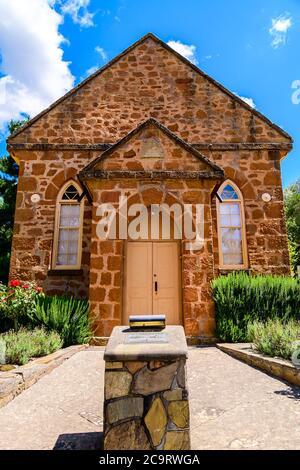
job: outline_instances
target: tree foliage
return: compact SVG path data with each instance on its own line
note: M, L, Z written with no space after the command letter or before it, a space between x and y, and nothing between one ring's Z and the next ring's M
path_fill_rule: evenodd
M300 177L296 183L292 184L285 190L284 194L285 210L287 229L289 241L289 247L292 267L295 274L297 270L297 266L300 266Z
M18 166L10 155L0 158L0 281L6 283L8 278L9 267L12 237L14 220L15 204L17 188L18 174ZM11 134L21 127L28 119L22 120L24 121L11 120L8 125L9 133Z

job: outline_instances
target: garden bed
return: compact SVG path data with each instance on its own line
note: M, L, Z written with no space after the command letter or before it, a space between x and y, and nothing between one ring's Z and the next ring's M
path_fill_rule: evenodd
M283 323L290 321L300 321L300 280L286 276L256 275L248 275L245 273L233 273L226 276L220 276L212 281L212 292L216 308L216 336L223 342L241 343L252 342L248 334L248 325L255 322L265 323L270 320L279 320Z
M266 372L292 384L300 387L300 367L295 366L290 361L278 358L269 357L262 354L253 349L250 343L238 343L234 344L224 343L218 343L216 346L221 350L235 358L240 360L250 365Z
M3 372L0 371L0 408L4 406L22 392L27 389L39 380L43 376L50 373L54 369L72 356L78 352L88 348L88 344L84 344L80 345L76 345L61 349L49 355L32 360L23 366L13 368L9 371Z

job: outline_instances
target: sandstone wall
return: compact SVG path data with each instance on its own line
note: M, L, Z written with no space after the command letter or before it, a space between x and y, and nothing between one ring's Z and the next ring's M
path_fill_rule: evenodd
M79 152L23 151L19 154L21 159L19 174L19 179L15 218L10 275L11 279L35 280L45 288L48 293L71 293L80 297L87 297L89 285L90 236L91 224L91 206L85 199L83 234L82 263L82 271L67 275L55 274L47 275L51 268L51 257L53 246L53 238L55 219L55 212L57 196L64 183L72 179L76 180L78 171L84 167L91 157L90 152ZM32 194L39 194L41 198L37 204L32 203L31 198Z
M231 179L241 190L244 200L247 246L250 271L254 273L265 273L290 275L290 265L284 211L279 152L267 150L251 151L203 152L212 160L223 168L225 172L225 177ZM216 209L215 199L212 205L214 240L214 262L217 274L219 266ZM272 197L271 201L266 203L262 199L263 193L269 193Z
M271 127L257 115L219 88L210 80L196 71L152 38L148 38L100 73L79 88L20 134L12 139L11 142L75 143L112 143L125 135L149 117L153 117L190 143L210 142L287 142L291 140Z
M118 203L120 195L128 197L128 207L134 203L152 204L195 203L203 204L205 216L204 247L199 251L192 253L185 248L185 239L181 241L182 299L182 320L187 336L208 336L213 333L215 324L213 302L211 297L209 284L214 275L212 247L212 232L210 202L210 193L214 185L213 180L187 181L173 181L155 182L127 180L120 181L93 181L93 213L90 270L90 289L89 296L91 303L91 311L96 328L94 336L109 336L114 326L122 325L122 318L125 259L124 257L125 241L121 240L99 240L96 234L97 223L100 219L95 213L100 202Z
M152 38L148 38L82 86L9 141L12 154L20 161L20 168L10 278L36 279L50 292L71 292L79 296L88 296L89 287L90 253L92 251L91 272L91 302L95 301L94 289L98 287L96 311L101 303L103 323L102 334L109 334L112 326L120 321L122 242L108 242L100 248L91 233L92 206L85 200L82 270L74 275L48 276L51 258L56 197L62 185L103 152L102 144L114 143L149 117L154 117L189 144L197 144L203 154L223 168L227 177L232 179L241 189L245 202L247 240L250 268L254 272L289 273L289 264L286 232L283 214L283 202L279 160L287 151L290 139L217 87L215 83L198 73ZM187 260L184 270L189 273L185 280L186 320L193 335L199 328L200 303L206 302L203 331L212 330L213 314L208 297L208 283L213 275L219 275L215 211L213 202L212 207L213 224L212 228L213 246L208 244L209 260L199 265L194 260ZM162 188L159 182L154 182L154 188L147 187L148 182L124 181L102 182L94 202L101 200L116 202L120 193L127 190L139 200L142 192L157 190L165 195L171 194L185 202L198 200L197 191L201 191L198 183L171 180ZM188 170L201 170L200 164L191 158L187 161L183 151L170 147L165 160L142 162L138 157L140 148L127 148L122 155L114 155L103 164L103 169L182 169L182 161ZM39 204L32 204L30 197L34 192L42 196ZM271 203L263 203L261 196L264 191L272 195ZM210 190L206 187L204 193L208 211Z

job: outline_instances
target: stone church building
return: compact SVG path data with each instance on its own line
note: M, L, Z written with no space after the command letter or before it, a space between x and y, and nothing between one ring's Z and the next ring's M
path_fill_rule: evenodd
M35 280L50 294L71 294L89 299L96 337L108 337L114 326L127 323L129 314L146 314L165 313L169 324L183 324L187 337L205 339L214 336L215 318L210 283L213 278L237 270L252 273L290 274L289 258L284 216L280 163L293 146L291 136L203 72L152 34L142 38L26 124L8 138L8 150L19 166L19 176L10 275L11 279ZM201 204L204 210L204 242L200 250L187 250L184 237L180 240L171 234L168 240L150 235L147 239L125 238L118 233L114 239L101 239L98 234L99 206L105 203L117 207L121 196L126 196L128 206L141 203L151 210L152 204Z

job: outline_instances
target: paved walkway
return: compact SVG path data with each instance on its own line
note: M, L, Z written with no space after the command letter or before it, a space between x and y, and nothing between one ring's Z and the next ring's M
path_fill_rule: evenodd
M243 363L214 348L191 349L189 357L189 382L191 403L192 445L196 449L300 449L300 389L289 385Z
M102 423L102 411L101 406L103 395L103 375L104 371L103 350L94 348L76 354L17 397L0 410L0 449L41 449L66 448L70 449L91 448L96 448L101 439Z
M192 444L194 449L300 449L300 389L290 386L228 356L215 348L190 348L189 353L188 369L191 409ZM78 353L0 410L0 449L93 449L98 448L101 441L103 384L103 351L100 347Z

